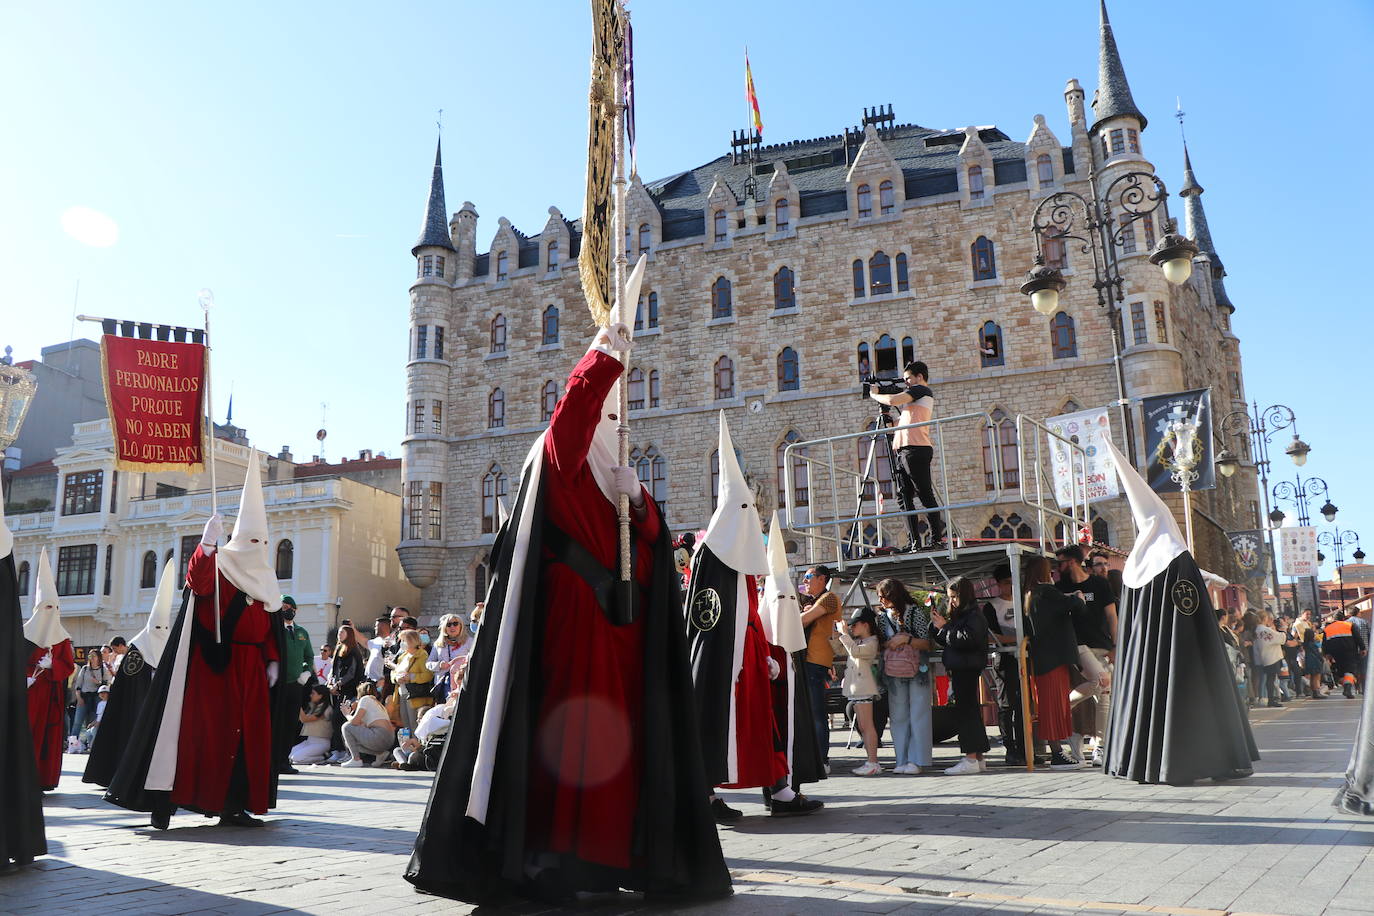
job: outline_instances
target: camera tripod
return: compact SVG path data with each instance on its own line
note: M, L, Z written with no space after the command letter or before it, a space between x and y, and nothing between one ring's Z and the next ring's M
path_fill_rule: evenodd
M889 431L894 424L891 415L892 408L880 403L875 417L873 431L870 436L868 450L860 476L856 483L854 515L856 519L845 538L846 555L862 554L864 545L862 527L858 517L862 515L865 490L870 482L874 488L874 501L882 501L881 482L876 475L877 463L880 458L878 448L883 449L882 456L886 458L895 483L895 477L898 467L893 446L893 433ZM901 506L905 510L911 510L911 506Z

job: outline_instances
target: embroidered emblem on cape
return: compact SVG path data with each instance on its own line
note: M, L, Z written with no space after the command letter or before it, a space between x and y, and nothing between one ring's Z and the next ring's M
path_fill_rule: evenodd
M145 658L137 648L130 648L126 653L123 660L120 664L120 672L131 677L140 674L145 666Z
M719 595L714 589L706 588L697 594L690 607L690 618L694 626L700 631L709 631L718 623L721 613L721 603Z
M1194 583L1188 580L1178 580L1171 589L1171 597L1177 611L1182 614L1190 616L1198 609L1200 603L1198 590Z

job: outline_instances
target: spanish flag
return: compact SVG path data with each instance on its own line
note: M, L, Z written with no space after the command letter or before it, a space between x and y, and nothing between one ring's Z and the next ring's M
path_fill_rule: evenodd
M763 131L760 110L746 48L745 52L746 64L746 91L747 101L752 116L753 128L761 139Z

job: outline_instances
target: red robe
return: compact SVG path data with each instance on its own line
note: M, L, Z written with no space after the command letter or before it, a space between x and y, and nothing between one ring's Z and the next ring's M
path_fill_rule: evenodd
M38 667L38 661L50 650L38 647L30 654L26 671L37 679L27 692L29 722L38 769L39 785L45 790L57 787L60 777L65 734L66 682L76 669L72 642L68 639L51 647L52 665L46 669Z
M741 669L735 685L737 780L722 787L733 789L771 787L786 777L788 772L786 752L779 749L781 735L775 714L773 694L767 661L773 648L765 636L758 610L757 577L745 576L748 610Z
M552 561L543 572L543 594L550 596L541 653L543 692L531 762L527 826L533 848L574 855L588 862L629 869L642 766L643 617L621 627L610 623L589 586L569 567ZM574 368L545 435L543 485L546 519L586 548L607 570L618 570L618 525L616 508L602 494L585 461L605 399L623 368L618 359L592 350ZM637 539L635 575L642 587L651 583L654 549L661 523L655 504L646 497L647 518L632 524L632 536Z
M207 813L223 813L235 761L241 745L248 781L247 810L258 815L268 811L271 762L271 719L266 664L280 659L268 614L261 601L250 600L232 632L223 632L223 639L232 644L229 662L222 672L215 672L202 656L200 646L192 639L180 729L176 774L171 798L173 805ZM207 556L199 545L189 560L188 581L195 595L195 619L213 636L215 630L214 587L217 565L213 555ZM227 621L230 604L240 591L223 576L219 575L221 620Z

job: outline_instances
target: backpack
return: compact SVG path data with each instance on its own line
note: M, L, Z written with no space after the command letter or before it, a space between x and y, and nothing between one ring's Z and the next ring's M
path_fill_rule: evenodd
M908 678L916 676L919 666L919 652L908 643L900 646L889 646L884 649L882 655L882 670L886 676L896 678Z

